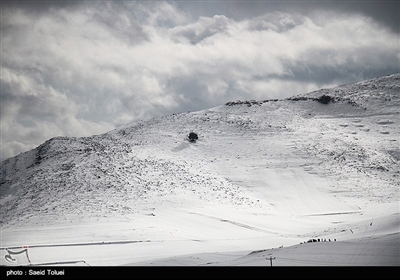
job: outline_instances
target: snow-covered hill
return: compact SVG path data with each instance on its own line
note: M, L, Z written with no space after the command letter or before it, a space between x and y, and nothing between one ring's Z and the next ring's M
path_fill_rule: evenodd
M57 137L47 141L35 149L3 161L0 166L1 240L2 264L9 265L4 259L5 249L30 244L30 263L40 263L82 260L91 265L120 265L178 256L223 252L262 250L275 247L298 244L311 238L347 240L355 238L390 236L399 232L400 142L400 73L362 82L317 91L283 100L233 101L221 106L201 111L175 114L123 126L104 134L81 138ZM186 137L190 131L196 132L200 137L195 143L187 142ZM230 260L227 265L241 264Z

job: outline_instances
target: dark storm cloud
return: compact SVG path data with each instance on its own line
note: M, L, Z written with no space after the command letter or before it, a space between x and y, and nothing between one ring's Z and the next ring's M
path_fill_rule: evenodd
M2 44L1 85L2 159L33 148L49 138L60 135L85 136L105 132L118 125L177 112L205 109L236 99L253 99L282 98L314 90L398 72L400 57L398 34L393 32L388 20L379 20L380 12L373 17L368 16L368 9L364 12L341 2L326 2L323 6L310 2L225 2L187 2L85 1L42 1L38 4L31 1L17 1L16 3L2 2L1 26ZM389 16L394 13L385 8Z
M392 30L393 32L400 33L400 1L394 0L395 1L388 0L390 1L370 1L366 0L364 1L339 1L341 2L334 1L328 2L328 8L335 12L343 14L343 13L348 16L352 16L352 14L361 14L367 17L371 18L375 21Z
M236 20L240 20L252 18L268 13L278 12L291 13L300 13L304 15L314 16L319 13L329 11L335 14L339 14L349 16L356 14L360 14L371 18L380 23L394 32L400 33L400 1L394 0L357 0L353 1L329 0L311 0L307 1L301 0L291 0L271 1L267 0L225 1L215 1L211 0L207 1L187 0L189 1L178 1L177 4L182 10L189 11L195 18L201 15L211 17L214 15L223 15Z
M35 0L3 0L2 3L3 7L14 8L22 8L27 10L31 12L40 12L38 13L47 12L53 8L64 8L80 6L86 1L62 0L51 1Z
M300 82L315 82L320 87L327 84L343 84L375 77L383 76L399 72L398 54L383 47L379 48L375 48L368 46L366 47L349 48L340 51L332 48L312 48L304 52L296 60L288 60L282 61L285 68L290 70L291 75L282 77L279 79L294 80ZM326 63L319 63L322 61Z

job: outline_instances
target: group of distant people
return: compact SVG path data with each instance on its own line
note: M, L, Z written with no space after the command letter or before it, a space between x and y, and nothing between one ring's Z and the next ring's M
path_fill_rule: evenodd
M336 242L336 238L332 240L330 239L326 240L328 239L321 239L317 238L319 239L309 239L308 241L300 243L301 244L305 243L320 242L329 242L333 241Z

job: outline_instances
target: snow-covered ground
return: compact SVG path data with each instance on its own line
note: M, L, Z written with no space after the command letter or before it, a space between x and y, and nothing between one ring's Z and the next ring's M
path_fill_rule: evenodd
M400 73L355 84L314 92L284 100L233 102L214 108L195 112L180 113L127 125L101 135L82 138L61 137L50 139L37 148L2 162L0 198L1 206L1 265L20 265L39 264L107 266L132 265L270 265L270 256L274 265L399 265L400 120ZM28 245L28 253L14 254L12 262L6 260L7 248L13 252L21 251L24 245ZM186 135L191 131L198 133L199 139L194 143L187 142ZM324 94L334 99L326 105L316 100ZM321 240L308 244L309 239Z

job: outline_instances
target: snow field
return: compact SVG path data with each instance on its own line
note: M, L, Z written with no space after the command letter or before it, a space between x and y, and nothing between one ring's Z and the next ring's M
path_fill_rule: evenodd
M398 265L398 251L399 211L399 98L398 75L311 93L307 97L316 97L328 93L339 100L329 104L321 104L314 100L288 100L236 103L196 112L182 113L127 125L101 135L83 138L60 137L47 141L36 149L1 163L1 265L13 265L4 261L5 249L28 245L31 264L65 263L75 265L270 265L266 258L272 253L275 265ZM184 138L192 130L199 134L199 141L188 143ZM335 239L339 241L301 244L311 238ZM22 255L17 265L30 264Z

